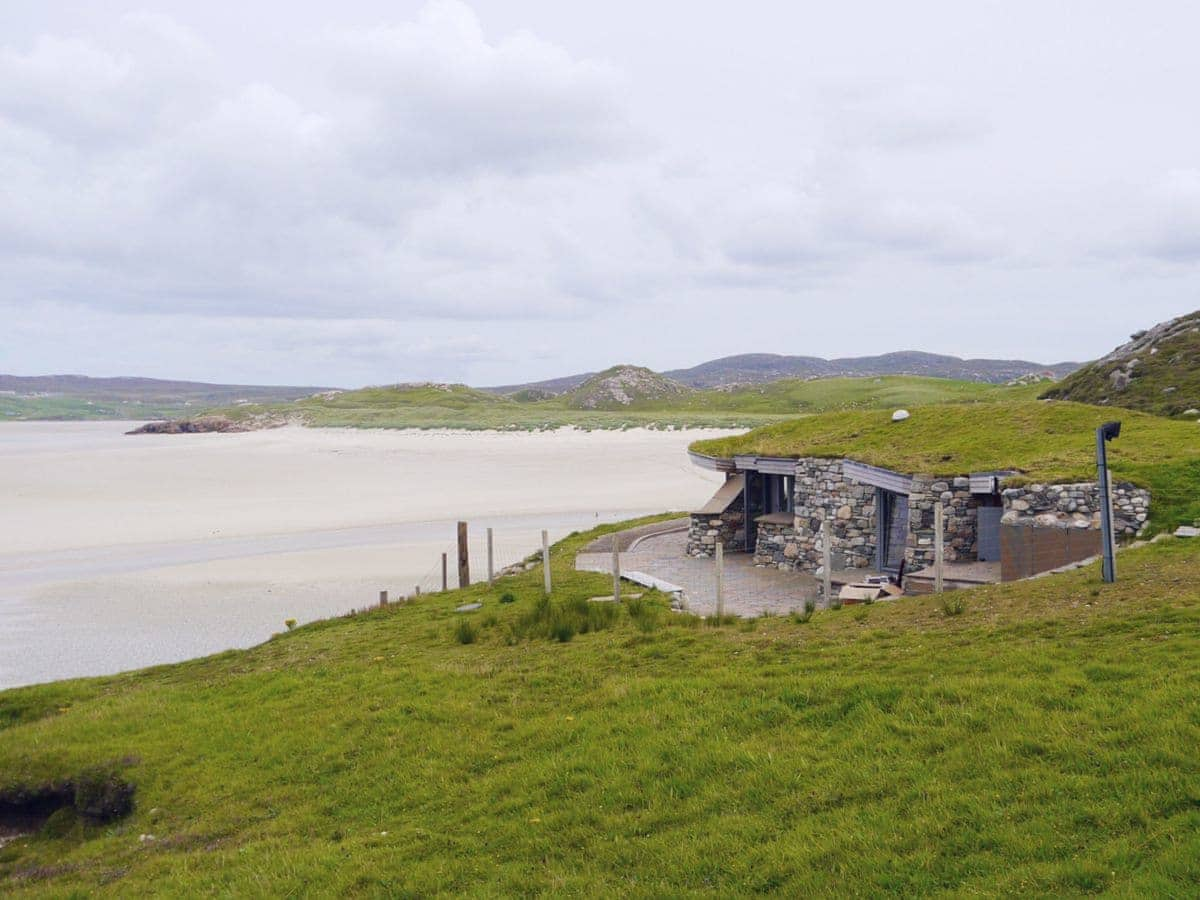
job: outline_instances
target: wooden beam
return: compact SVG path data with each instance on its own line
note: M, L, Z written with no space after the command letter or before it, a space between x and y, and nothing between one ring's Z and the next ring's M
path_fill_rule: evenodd
M459 587L463 588L469 586L470 582L468 531L468 523L460 520L457 524L458 577Z
M940 500L934 508L934 518L935 586L935 593L942 594L944 586L944 508Z

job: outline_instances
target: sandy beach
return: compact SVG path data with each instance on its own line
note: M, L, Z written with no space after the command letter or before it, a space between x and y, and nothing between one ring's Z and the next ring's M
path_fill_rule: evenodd
M0 688L79 675L102 674L254 644L283 628L284 619L312 620L371 604L383 588L395 595L440 586L440 554L453 546L456 520L470 521L472 553L482 574L484 528L495 528L498 565L517 560L535 548L545 527L554 539L604 521L703 503L718 477L688 464L688 443L720 431L560 431L536 433L381 431L288 428L244 434L125 436L129 423L6 423L0 433Z

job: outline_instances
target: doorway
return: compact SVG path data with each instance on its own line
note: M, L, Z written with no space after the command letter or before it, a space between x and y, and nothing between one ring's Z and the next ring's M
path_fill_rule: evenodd
M877 545L877 567L880 571L894 574L898 573L905 559L908 541L909 523L909 499L908 495L881 489L877 489L877 520L878 524Z

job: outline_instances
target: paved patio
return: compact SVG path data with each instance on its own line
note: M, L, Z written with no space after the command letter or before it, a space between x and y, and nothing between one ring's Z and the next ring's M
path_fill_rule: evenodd
M724 591L726 613L747 617L768 613L783 614L803 608L806 599L818 600L819 582L809 575L753 566L750 554L730 553L725 556ZM713 614L716 610L715 565L713 560L691 558L685 555L687 531L676 531L671 533L645 537L633 544L633 548L620 555L621 571L639 571L682 587L686 606L692 612L703 615ZM576 556L577 570L611 573L611 551L607 553L583 552Z

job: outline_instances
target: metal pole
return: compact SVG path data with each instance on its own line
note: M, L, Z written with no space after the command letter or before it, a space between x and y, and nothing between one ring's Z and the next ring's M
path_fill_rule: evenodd
M490 527L486 529L487 545L487 562L488 582L490 586L494 581L494 542L493 529Z
M1102 577L1104 582L1113 583L1116 579L1116 574L1109 475L1107 464L1107 440L1106 427L1101 427L1097 432L1097 455L1099 490L1099 499L1101 506L1101 519L1103 551Z
M384 606L388 605L388 591L383 590L379 592L379 605Z
M549 543L547 530L542 530L542 551L544 575L544 588L546 595L550 595L552 591L551 573Z
M719 621L724 618L724 600L723 577L723 544L719 536L715 548L716 597L717 609L717 616Z
M944 508L940 502L935 506L934 525L935 533L934 540L935 562L935 593L941 594L944 589Z
M441 556L442 591L444 592L448 590L448 568L447 553L442 553Z
M614 602L620 602L620 563L617 536L613 534L612 559L613 593Z

